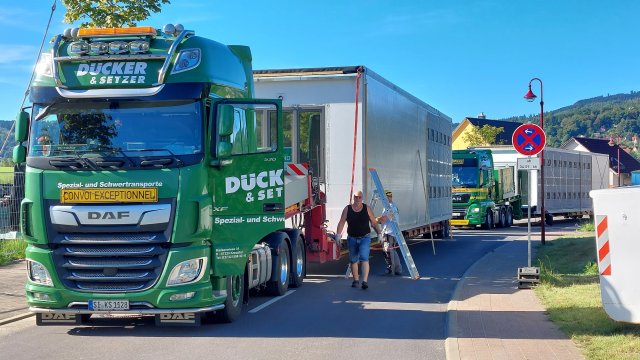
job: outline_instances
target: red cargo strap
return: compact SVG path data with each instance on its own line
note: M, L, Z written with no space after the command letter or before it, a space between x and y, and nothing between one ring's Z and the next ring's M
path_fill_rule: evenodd
M357 140L358 118L358 110L359 90L360 80L363 70L362 66L357 69L355 99L355 110L354 133L353 146L352 169L350 191L348 202L350 204L352 200L354 182L355 170L356 150Z

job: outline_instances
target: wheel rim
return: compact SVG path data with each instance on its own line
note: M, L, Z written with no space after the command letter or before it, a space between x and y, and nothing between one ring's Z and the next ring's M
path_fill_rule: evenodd
M281 254L281 259L280 263L281 271L280 269L281 275L281 283L285 285L288 280L288 260L285 254Z
M304 255L301 250L299 246L298 249L296 261L296 272L297 276L302 276L304 261Z

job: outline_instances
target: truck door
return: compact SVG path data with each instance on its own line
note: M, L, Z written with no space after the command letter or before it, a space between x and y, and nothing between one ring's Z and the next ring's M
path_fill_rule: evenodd
M237 259L246 259L253 246L266 235L276 230L284 228L284 161L282 141L282 118L280 100L222 100L211 105L211 165L209 175L209 183L213 197L212 219L213 233L213 268L223 274L241 273L245 264ZM268 121L270 112L276 112L276 121Z

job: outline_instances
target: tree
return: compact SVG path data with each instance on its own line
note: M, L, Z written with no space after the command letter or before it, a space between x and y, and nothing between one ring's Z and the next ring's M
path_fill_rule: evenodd
M67 10L64 16L63 22L72 23L78 20L85 19L90 20L81 23L80 27L108 27L135 26L137 21L145 20L149 17L151 12L156 13L160 12L161 5L170 3L170 0L61 0Z
M486 124L479 128L474 126L467 133L463 135L463 140L467 142L468 146L477 146L496 145L496 138L498 134L504 132L504 127L497 127Z

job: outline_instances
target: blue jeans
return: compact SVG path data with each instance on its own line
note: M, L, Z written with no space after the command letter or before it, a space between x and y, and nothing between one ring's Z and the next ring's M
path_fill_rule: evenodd
M349 253L349 258L351 263L362 262L370 261L369 260L371 239L369 235L366 235L362 237L356 237L348 236L347 238Z

